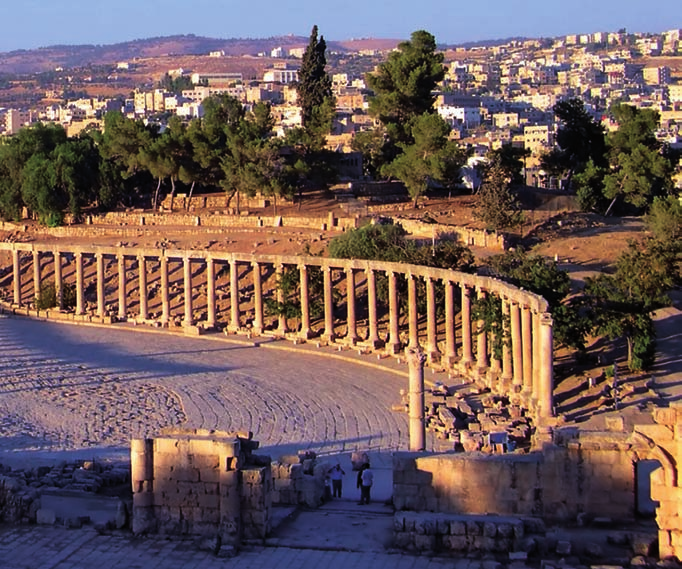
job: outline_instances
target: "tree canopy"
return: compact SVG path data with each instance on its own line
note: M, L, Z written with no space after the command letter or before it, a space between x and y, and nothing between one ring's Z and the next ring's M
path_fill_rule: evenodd
M436 51L435 37L427 31L421 30L412 33L410 41L400 42L397 49L390 54L387 60L379 65L374 73L367 74L366 79L368 85L374 94L369 103L370 113L379 120L384 127L389 141L395 144L409 144L413 143L412 121L426 113L433 113L435 97L433 91L446 74L443 64L443 54Z
M318 37L318 29L315 24L312 29L308 45L303 55L299 72L299 80L297 86L297 102L301 109L303 127L310 130L321 130L325 132L330 131L334 108L334 103L331 86L331 80L326 71L326 43L323 36Z

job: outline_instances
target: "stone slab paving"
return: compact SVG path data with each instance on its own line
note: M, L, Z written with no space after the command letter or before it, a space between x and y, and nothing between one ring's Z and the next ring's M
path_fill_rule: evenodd
M476 561L403 555L378 552L357 552L313 549L303 549L284 547L247 547L234 558L220 558L210 552L198 550L193 542L155 538L136 538L124 533L101 535L91 529L70 530L56 527L0 527L0 566L4 569L91 569L96 566L111 569L241 569L245 568L318 569L325 567L329 569L367 568L378 569L441 569L446 568L473 569L481 565Z
M390 411L407 381L405 372L387 368L358 365L348 359L322 358L313 346L293 351L283 341L260 348L248 343L229 343L220 335L217 341L166 334L150 333L0 317L0 462L11 463L11 458L48 456L69 457L78 452L85 457L117 456L127 458L130 438L155 435L167 425L226 430L251 430L265 451L274 457L307 448L325 454L349 453L359 448L386 455L407 445L407 416Z

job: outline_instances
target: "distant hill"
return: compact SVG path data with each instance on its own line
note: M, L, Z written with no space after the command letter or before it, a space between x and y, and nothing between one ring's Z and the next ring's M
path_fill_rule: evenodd
M245 55L254 56L262 52L268 52L277 47L291 48L307 46L309 37L289 35L259 39L255 38L221 39L203 37L190 34L142 39L107 45L58 45L29 50L22 50L0 53L0 72L22 74L53 70L57 67L78 68L93 65L111 64L122 61L131 61L137 58L152 58L166 56L204 55L214 51L224 51L226 55L238 56ZM340 41L327 41L328 49L332 51L344 52L368 49L391 50L402 40L364 38Z

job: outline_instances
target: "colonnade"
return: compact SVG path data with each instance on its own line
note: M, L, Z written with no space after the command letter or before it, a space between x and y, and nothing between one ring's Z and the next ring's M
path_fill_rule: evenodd
M12 254L11 304L18 309L31 309L50 266L58 308L64 310L65 273L75 273L75 298L74 317L119 321L131 320L168 327L179 321L188 330L224 329L227 333L274 334L305 340L317 337L324 342L353 345L397 355L404 349L422 349L430 362L486 384L492 391L511 395L540 416L553 415L553 322L544 298L492 278L427 267L392 263L297 256L274 256L160 249L90 247L84 248L0 242L0 249ZM298 270L298 299L300 314L297 330L289 330L286 316L280 314L266 325L265 298L276 286L264 287L265 277L279 279L285 270ZM493 349L494 336L481 332L482 322L471 321L474 298L484 299L490 294L500 299L505 317L501 354ZM311 271L322 271L322 316L313 323L311 289ZM218 311L218 271L230 270L228 291L229 311ZM380 274L387 282L387 316L380 320L377 281ZM400 321L400 280L406 281L407 322ZM150 279L154 275L154 296L159 295L160 310L150 314ZM182 266L181 278L171 280L169 264ZM195 302L205 294L205 309L198 318ZM86 312L86 289L93 290L95 299ZM365 302L362 323L358 311L360 297ZM181 306L172 311L171 291ZM86 277L85 264L94 266L94 274ZM116 266L115 275L107 277L107 267ZM281 287L275 292L277 302L283 302ZM138 296L137 305L131 305L131 298ZM459 299L459 320L455 308ZM443 315L440 327L438 313Z

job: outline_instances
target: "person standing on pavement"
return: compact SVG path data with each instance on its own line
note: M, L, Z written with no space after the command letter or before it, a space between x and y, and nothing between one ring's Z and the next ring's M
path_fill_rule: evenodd
M328 475L331 480L332 484L332 489L333 497L336 498L336 497L341 498L342 496L342 485L343 477L345 473L338 462L336 465L329 470Z
M361 491L361 496L359 504L361 505L370 503L370 493L373 482L374 475L369 463L366 463L363 467L358 476L360 489Z

